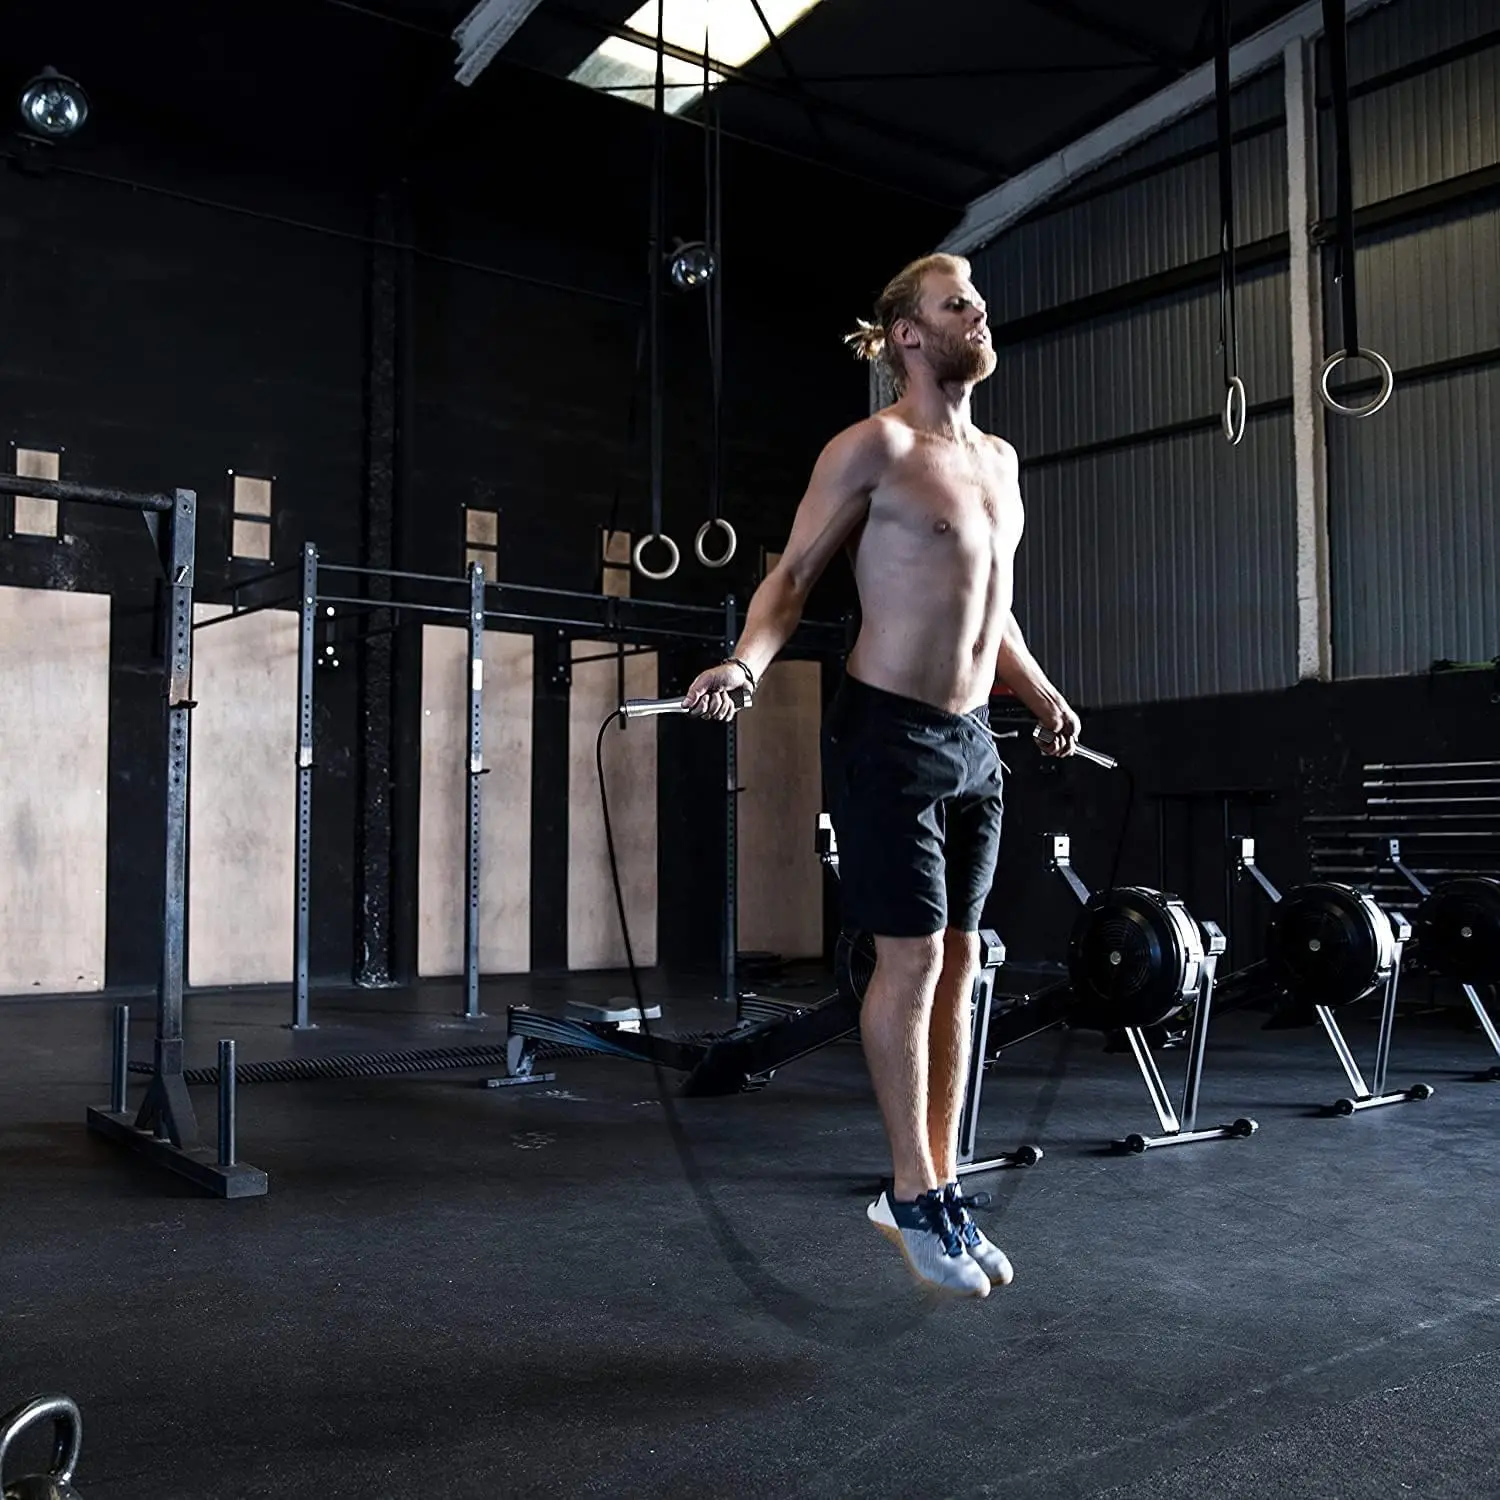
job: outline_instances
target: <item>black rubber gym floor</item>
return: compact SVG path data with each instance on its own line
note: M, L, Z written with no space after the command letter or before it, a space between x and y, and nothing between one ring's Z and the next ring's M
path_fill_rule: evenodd
M1391 1082L1429 1081L1436 1096L1343 1120L1310 1113L1348 1089L1320 1032L1261 1033L1256 1015L1224 1016L1212 1040L1200 1124L1254 1114L1259 1135L1124 1158L1100 1151L1109 1138L1154 1124L1129 1055L1105 1055L1096 1035L1052 1033L1014 1051L988 1076L984 1147L1039 1142L1043 1163L990 1178L992 1234L1015 1259L1017 1282L981 1303L932 1305L862 1214L884 1164L882 1138L858 1048L844 1044L786 1070L760 1095L675 1103L677 1138L649 1067L603 1059L558 1059L555 1083L486 1091L472 1073L258 1085L240 1090L240 1156L271 1173L269 1196L231 1203L203 1199L85 1132L85 1107L107 1102L108 1006L75 1001L0 1006L0 1409L54 1388L77 1398L86 1418L79 1491L90 1500L205 1500L266 1496L1000 1496L1171 1499L1495 1495L1500 1380L1499 1086L1469 1081L1489 1060L1481 1037L1449 1021L1402 1019ZM197 997L189 1002L189 1065L212 1064L219 1035L235 1035L242 1063L307 1050L462 1042L450 988L317 999L317 1036L290 1038L280 996ZM508 1001L618 992L618 980L491 985L492 1033ZM149 1006L132 1026L136 1057L149 1053ZM1362 1061L1373 1052L1373 1026L1350 1024ZM40 1439L20 1452L19 1471L43 1466ZM200 1118L212 1133L213 1091L197 1090ZM1161 1056L1174 1084L1182 1053Z

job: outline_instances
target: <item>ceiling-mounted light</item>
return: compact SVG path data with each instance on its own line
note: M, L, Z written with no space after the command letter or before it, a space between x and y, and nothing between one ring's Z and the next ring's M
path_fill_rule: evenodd
M683 290L697 290L711 283L717 271L716 259L707 245L703 241L679 242L670 256L669 273L672 284Z
M87 96L79 84L48 66L26 86L19 101L21 115L29 131L48 142L68 139L80 129L88 117L89 107Z

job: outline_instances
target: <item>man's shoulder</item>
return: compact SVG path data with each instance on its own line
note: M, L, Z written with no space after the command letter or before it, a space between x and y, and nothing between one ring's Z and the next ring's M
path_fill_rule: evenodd
M846 434L854 436L861 442L892 444L910 440L913 433L909 423L891 407L877 411L844 429Z
M1008 464L1018 465L1019 461L1017 451L1007 440L994 434L985 433L984 436L998 456Z
M856 458L863 464L882 465L908 451L913 443L912 430L906 422L887 411L880 411L852 424L836 435L829 446L851 459Z

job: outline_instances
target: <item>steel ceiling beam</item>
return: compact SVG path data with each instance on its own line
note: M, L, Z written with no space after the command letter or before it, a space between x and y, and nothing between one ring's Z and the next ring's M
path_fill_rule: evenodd
M1161 91L971 202L958 224L938 248L951 253L965 254L983 245L1079 178L1213 100L1216 90L1214 65L1209 61ZM1235 46L1231 52L1231 81L1238 83L1280 63L1287 45L1313 39L1322 34L1322 4L1314 0ZM1345 0L1346 14L1351 20L1391 0Z

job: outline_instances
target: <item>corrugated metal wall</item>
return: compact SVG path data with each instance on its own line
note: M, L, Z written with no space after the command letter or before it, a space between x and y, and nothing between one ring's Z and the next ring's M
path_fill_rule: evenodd
M997 330L1001 363L979 396L978 419L1014 443L1021 455L1029 526L1018 560L1016 611L1038 656L1070 695L1090 706L1276 687L1295 677L1295 503L1289 414L1255 417L1242 447L1232 453L1216 426L1222 398L1217 268L1189 287L1163 292L1083 321L1070 320L1068 305L1216 258L1220 239L1214 113L1198 112L1080 183L1068 197L972 257ZM1244 244L1286 231L1285 130L1279 123L1282 87L1279 68L1235 93L1234 123L1254 132L1235 147L1237 239ZM1275 266L1245 276L1240 288L1241 371L1253 403L1290 399L1287 271ZM1051 312L1058 325L1011 343L1003 326L1018 319L1046 323Z
M1249 690L1286 681L1295 655L1295 617L1286 600L1294 568L1294 508L1288 495L1292 443L1289 416L1252 422L1242 447L1232 452L1217 431L1201 431L1039 467L1023 477L1029 525L1019 558L1016 608L1034 653L1074 700L1090 706Z
M1384 411L1365 421L1331 420L1328 425L1335 674L1343 678L1423 671L1435 660L1485 660L1500 653L1500 538L1493 434L1500 420L1500 190L1500 186L1360 240L1357 267L1361 342L1383 354L1399 372L1396 394ZM1500 45L1490 45L1351 101L1355 199L1359 205L1382 202L1500 164ZM1500 0L1400 0L1350 30L1351 87L1500 32ZM1331 257L1324 291L1330 351L1344 342ZM1331 123L1323 120L1324 212L1333 212Z
M1078 700L1091 706L1274 688L1296 680L1296 568L1288 282L1284 258L1248 273L1240 288L1241 369L1253 404L1265 403L1240 450L1230 450L1216 428L1221 399L1217 274L1191 275L1217 255L1218 212L1213 110L1184 119L1096 173L971 258L999 335L1000 367L976 398L976 417L1020 450L1029 524L1018 563L1017 612L1043 661ZM1424 670L1434 658L1481 659L1500 653L1500 587L1492 445L1500 406L1500 176L1476 197L1362 236L1359 263L1362 336L1406 374L1390 407L1366 423L1329 419L1329 490L1335 671L1339 677ZM1500 46L1473 46L1500 30L1500 0L1396 0L1350 27L1355 198L1372 205L1500 163ZM1237 237L1242 246L1286 232L1281 69L1248 82L1234 97ZM1321 118L1325 215L1334 210L1330 117ZM1341 343L1331 251L1325 292L1330 350ZM1464 54L1421 66L1451 48Z

